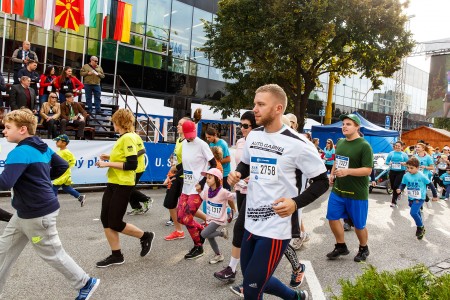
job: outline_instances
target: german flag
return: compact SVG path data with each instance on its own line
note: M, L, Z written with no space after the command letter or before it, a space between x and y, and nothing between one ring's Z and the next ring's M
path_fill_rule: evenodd
M114 40L123 42L128 43L130 42L130 37L132 14L132 5L123 1L119 0L113 0L111 4L111 10L109 18L110 18L109 27L109 34Z

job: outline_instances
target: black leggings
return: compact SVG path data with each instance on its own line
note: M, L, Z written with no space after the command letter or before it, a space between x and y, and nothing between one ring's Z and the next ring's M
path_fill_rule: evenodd
M399 196L399 195L396 190L399 188L402 181L402 179L405 173L405 171L395 171L391 170L389 173L389 176L391 187L393 190L392 196L392 200L391 200L393 204L397 204L397 199Z
M233 230L233 239L232 243L235 248L241 248L242 240L244 235L245 229L244 225L245 225L246 198L246 194L241 194L238 190L236 193L237 205L239 212L238 218L236 219L235 224ZM297 256L295 249L289 244L286 249L284 254L290 263L294 272L300 269L301 265Z
M130 206L134 209L141 209L142 207L143 206L139 203L148 201L148 197L137 189L137 184L139 183L140 179L143 174L143 172L139 172L141 173L136 173L136 182L134 187L131 193L130 198Z
M102 224L104 228L109 228L115 231L121 232L125 229L126 223L122 220L127 208L131 193L134 187L135 186L128 186L108 183L102 199L101 220Z

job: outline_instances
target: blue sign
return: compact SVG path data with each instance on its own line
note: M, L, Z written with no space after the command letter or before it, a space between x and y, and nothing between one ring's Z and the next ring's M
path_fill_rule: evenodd
M388 129L390 128L391 120L390 116L386 116L385 119L385 128Z
M148 161L147 167L140 180L146 182L160 182L164 181L170 168L170 157L174 150L175 144L156 143L145 142L144 145L146 149L146 153Z

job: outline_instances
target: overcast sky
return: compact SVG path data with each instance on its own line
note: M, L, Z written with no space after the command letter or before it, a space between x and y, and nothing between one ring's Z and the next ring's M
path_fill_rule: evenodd
M418 42L425 42L433 40L450 38L450 0L410 0L409 8L407 10L407 14L412 16L410 23L410 29L414 35L414 39ZM409 63L422 69L429 71L429 66L430 60L424 56L413 58L408 59Z

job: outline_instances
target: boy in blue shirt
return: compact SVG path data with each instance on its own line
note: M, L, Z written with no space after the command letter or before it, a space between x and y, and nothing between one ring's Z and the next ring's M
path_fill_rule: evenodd
M53 191L51 180L60 176L68 169L68 164L52 150L38 137L34 136L37 125L37 119L29 109L18 109L7 114L3 120L5 127L3 133L7 141L19 144L8 154L3 173L0 174L0 190L8 190L13 189L12 205L16 210L0 238L0 295L4 287L12 267L25 247L30 241L35 252L47 263L66 277L74 289L79 290L77 300L85 300L89 298L100 283L99 279L91 277L66 253L61 243L56 226L56 219L58 215L60 206L58 200Z
M433 184L428 177L421 172L419 170L420 163L418 159L412 156L406 163L408 173L405 174L402 180L402 182L397 192L400 194L407 186L408 194L409 205L411 209L410 213L416 224L417 228L416 235L417 239L421 240L425 233L425 229L420 211L420 207L421 208L426 198L427 186L431 189L433 196L433 201L438 201L437 192Z
M446 173L444 173L440 176L440 180L441 180L444 186L446 191L444 200L447 201L449 200L450 192L450 166L447 166Z

